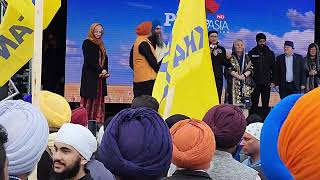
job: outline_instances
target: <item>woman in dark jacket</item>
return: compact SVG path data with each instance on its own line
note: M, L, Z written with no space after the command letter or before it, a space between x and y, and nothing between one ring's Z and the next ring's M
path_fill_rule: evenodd
M84 63L82 68L82 72L80 92L81 100L79 105L87 109L88 115L89 120L95 120L99 123L103 123L104 119L105 109L104 98L107 94L106 78L109 77L108 68L108 59L102 38L103 32L103 25L95 23L91 25L90 30L88 34L88 39L84 40L82 47L84 59Z
M318 45L315 43L309 44L307 56L305 58L305 67L307 80L306 87L307 92L312 90L315 88L320 86L320 54Z

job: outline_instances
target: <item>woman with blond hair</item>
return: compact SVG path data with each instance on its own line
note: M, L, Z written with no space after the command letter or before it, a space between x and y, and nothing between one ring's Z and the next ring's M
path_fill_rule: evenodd
M226 70L225 74L226 74L227 83L226 98L226 103L241 107L244 111L244 115L248 113L247 111L251 106L251 95L253 91L254 86L255 86L252 78L253 72L253 65L249 57L245 52L245 48L243 40L239 39L234 41L232 49L232 54L230 58L229 56L230 66Z
M80 92L81 100L79 105L87 110L89 120L95 120L100 124L104 122L105 106L104 102L104 98L107 94L106 78L109 77L108 68L108 59L106 51L102 37L103 35L103 25L96 23L92 24L88 33L88 38L83 42L82 47L84 59L84 63L82 68L82 72Z

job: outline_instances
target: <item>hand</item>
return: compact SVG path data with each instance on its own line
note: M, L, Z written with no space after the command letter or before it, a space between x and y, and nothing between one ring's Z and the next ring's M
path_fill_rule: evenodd
M237 79L241 80L245 80L246 79L244 75L243 74L237 77L239 78Z
M273 83L271 83L270 86L271 88L275 88L275 84Z
M317 71L313 70L312 69L309 73L309 75L313 75L313 76L317 74Z
M301 87L301 90L304 90L305 88L305 86L303 84Z
M105 70L104 70L100 73L106 75L108 72Z

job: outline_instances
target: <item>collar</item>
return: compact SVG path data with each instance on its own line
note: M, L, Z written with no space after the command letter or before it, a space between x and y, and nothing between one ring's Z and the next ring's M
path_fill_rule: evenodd
M15 176L9 176L9 180L21 180L21 179Z
M248 166L252 167L261 166L260 158L258 161L253 162L251 157L249 157L248 160Z
M233 157L231 153L223 151L217 150L216 149L215 156L223 157L232 158L233 160Z
M173 176L182 176L197 177L201 177L211 179L208 173L204 171L200 171L186 170L176 170L173 174Z

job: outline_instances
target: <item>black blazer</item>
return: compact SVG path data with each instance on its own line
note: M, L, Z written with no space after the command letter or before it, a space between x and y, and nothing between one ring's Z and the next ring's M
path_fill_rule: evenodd
M297 89L300 90L302 85L305 86L306 82L306 79L304 67L304 60L302 56L298 54L294 54L293 57L293 68L294 82ZM281 86L285 84L286 82L286 69L285 54L283 54L276 57L276 66L275 81L277 85Z
M99 78L99 74L102 73L103 69L104 69L108 71L108 59L107 54L103 65L103 68L99 66L99 51L101 51L98 45L94 44L94 43L87 39L83 42L82 46L84 61L84 63L82 69L81 84L80 91L80 95L81 97L90 98L97 98L98 82ZM102 86L103 96L106 96L107 94L106 80L104 79L102 82Z

